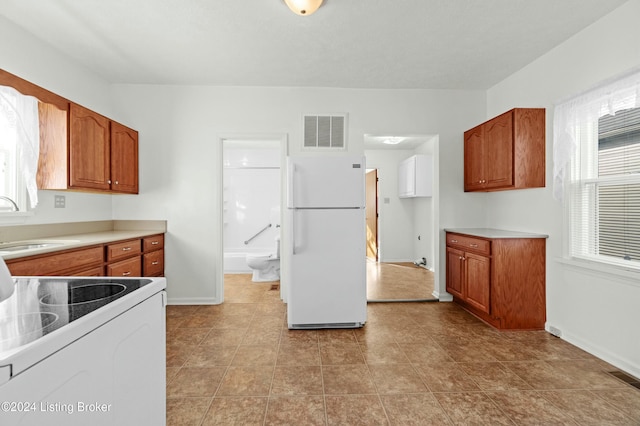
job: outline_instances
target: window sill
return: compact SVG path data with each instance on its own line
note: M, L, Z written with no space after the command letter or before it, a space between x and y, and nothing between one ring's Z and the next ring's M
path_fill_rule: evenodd
M0 225L5 225L24 224L28 218L35 216L33 211L27 211L25 212L4 212L0 213Z
M640 288L640 269L632 267L628 267L623 265L616 265L595 261L585 259L569 258L558 258L556 262L563 264L580 271L592 274L597 276L609 278L613 275Z

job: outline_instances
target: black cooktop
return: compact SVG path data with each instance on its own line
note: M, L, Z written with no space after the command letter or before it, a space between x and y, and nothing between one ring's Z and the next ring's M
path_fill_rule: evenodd
M22 346L54 331L152 282L150 279L127 278L30 278L15 278L15 290L12 296L0 303L0 353Z

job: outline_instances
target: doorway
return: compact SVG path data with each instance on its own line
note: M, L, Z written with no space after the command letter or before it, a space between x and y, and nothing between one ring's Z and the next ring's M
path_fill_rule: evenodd
M253 302L252 297L262 297L265 288L281 293L280 277L273 273L273 258L278 258L283 220L284 173L286 162L286 135L231 135L220 138L221 154L221 179L220 222L221 234L220 248L223 260L218 276L218 287L221 301L232 300L238 302ZM254 257L253 266L266 254L272 254L268 271L262 271L257 276L247 260ZM282 269L280 261L276 269Z
M367 246L367 297L370 302L423 301L438 301L436 289L439 239L438 222L438 182L437 177L438 135L381 136L365 135L365 154L369 168L366 175ZM401 198L398 191L399 163L414 155L425 155L432 159L433 194L429 197Z

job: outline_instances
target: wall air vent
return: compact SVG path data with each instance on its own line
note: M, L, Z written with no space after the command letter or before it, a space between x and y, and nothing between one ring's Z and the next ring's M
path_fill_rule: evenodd
M344 150L346 147L346 114L328 114L324 115L303 115L303 132L304 136L303 145L304 149L335 149Z

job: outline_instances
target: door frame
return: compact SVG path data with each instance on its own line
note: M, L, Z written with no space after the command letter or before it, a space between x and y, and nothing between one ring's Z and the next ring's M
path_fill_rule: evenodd
M286 291L288 283L288 256L283 256L288 246L288 236L289 230L284 219L286 212L286 167L289 150L288 133L231 133L217 135L218 149L218 193L216 198L218 215L218 233L220 237L217 243L217 253L215 289L216 298L222 303L224 302L224 188L224 142L233 140L254 141L268 140L280 142L280 158L281 210L281 268L280 291L282 300L286 302Z
M365 193L367 198L369 193L369 183L366 177L369 173L375 173L375 258L370 258L368 255L369 250L368 249L370 240L367 232L367 236L365 236L367 247L366 253L367 255L367 259L371 259L377 263L380 258L379 229L379 202L378 173L378 169L374 168L366 171L365 178L366 189ZM367 199L365 203L368 207Z

